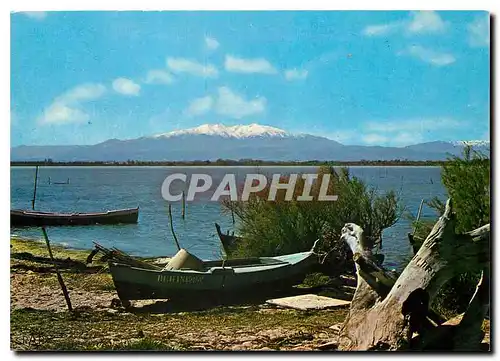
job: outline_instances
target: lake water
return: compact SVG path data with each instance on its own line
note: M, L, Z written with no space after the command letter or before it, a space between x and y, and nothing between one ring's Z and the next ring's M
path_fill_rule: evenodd
M211 174L214 180L213 190L225 173L235 173L238 183L248 173L315 173L315 167L237 167L198 167L194 168L182 167L39 167L36 210L66 212L92 212L123 208L140 207L138 224L74 227L50 227L48 233L51 241L75 248L91 248L94 240L107 247L116 247L134 255L143 256L163 256L173 254L177 251L170 231L167 202L161 197L161 186L167 175L174 173L189 173L202 173ZM181 202L172 204L173 221L176 234L182 246L202 259L216 259L220 257L220 245L213 222L218 222L224 231L234 229L230 215L223 212L219 203L208 201L208 195L187 204L185 220L181 218ZM435 196L446 199L446 192L440 181L440 167L350 167L351 174L364 180L370 185L382 191L393 189L400 194L401 200L408 210L416 214L422 198L429 199ZM384 232L383 241L387 267L398 267L402 259L411 253L406 234L411 230L408 221L401 219L397 224ZM31 209L31 201L33 197L34 167L11 167L11 209ZM20 236L34 238L42 238L41 228L12 228L11 233ZM435 211L424 206L422 217L435 217ZM172 194L181 190L181 183L174 182ZM53 182L65 182L69 178L70 184L58 185Z

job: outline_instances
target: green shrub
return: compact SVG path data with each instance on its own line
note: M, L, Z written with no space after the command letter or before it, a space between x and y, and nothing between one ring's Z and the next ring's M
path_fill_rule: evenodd
M239 256L273 256L309 250L317 239L322 239L321 246L322 251L331 251L328 264L343 267L345 262L353 262L347 255L347 246L340 241L341 230L345 223L351 222L360 225L364 230L365 237L374 245L378 242L384 229L393 225L398 219L402 211L396 193L392 191L382 194L359 179L350 175L347 167L336 171L330 167L321 167L318 171L318 178L311 189L312 201L297 201L297 196L303 193L304 179L298 178L292 201L284 201L285 190L279 190L275 201L268 201L269 186L259 193L252 194L247 202L239 201L222 201L225 208L233 211L240 221L238 230L243 239L230 257ZM327 195L337 194L338 200L329 202L317 200L322 179L325 174L331 174ZM280 181L286 182L286 177Z
M449 196L453 201L453 209L456 215L457 220L456 227L456 232L463 233L472 230L490 222L490 160L483 154L473 151L470 147L466 147L463 154L463 158L455 157L450 158L450 162L446 164L442 167L442 181L447 190ZM444 204L436 198L430 201L430 205L439 211L444 210Z
M453 202L453 209L456 217L455 232L464 233L472 230L490 222L490 160L483 154L474 151L468 146L464 148L463 157L451 157L447 163L442 166L442 182ZM437 296L435 302L435 308L448 317L461 313L465 311L480 277L480 271L473 273L465 273L450 279ZM427 221L419 221L418 224L414 222L416 229L415 235L417 239L425 239L430 232L435 222ZM444 201L435 197L425 203L441 215L446 207Z

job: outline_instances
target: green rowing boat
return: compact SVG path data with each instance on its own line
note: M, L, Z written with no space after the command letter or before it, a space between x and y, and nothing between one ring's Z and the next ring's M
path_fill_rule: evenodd
M274 257L265 257L212 261L203 261L181 249L169 262L165 268L149 269L136 267L111 261L109 262L110 270L119 298L123 301L145 299L183 299L187 297L207 296L211 293L219 295L224 294L239 295L249 292L254 294L267 289L277 290L300 283L305 275L317 261L317 257L314 251L317 241L310 251Z

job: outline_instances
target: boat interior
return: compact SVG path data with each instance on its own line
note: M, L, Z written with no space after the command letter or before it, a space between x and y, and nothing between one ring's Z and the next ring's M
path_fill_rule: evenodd
M229 267L236 268L240 267L257 266L270 265L287 264L288 262L283 261L271 258L264 258L252 257L254 258L240 259L221 260L207 261L203 261L203 265L205 268L220 267Z
M236 268L266 266L273 265L288 264L288 262L282 260L266 257L259 258L259 257L246 258L223 260L203 261L182 248L168 263L162 270L195 270L203 272L206 272L214 268Z

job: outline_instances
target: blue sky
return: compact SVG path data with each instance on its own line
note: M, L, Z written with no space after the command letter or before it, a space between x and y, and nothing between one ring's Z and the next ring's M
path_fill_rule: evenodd
M230 125L257 123L277 127L292 132L320 135L348 144L392 145L401 146L427 141L489 139L489 13L454 11L442 12L368 11L290 12L64 12L12 13L11 18L11 145L95 144L111 138L128 139L211 123Z

